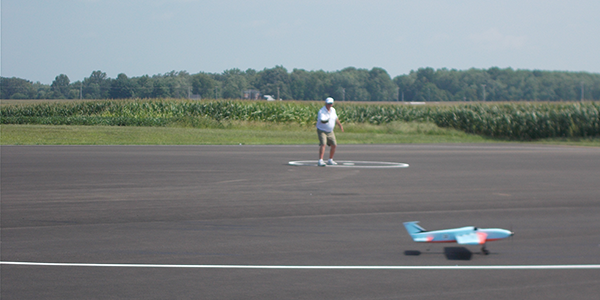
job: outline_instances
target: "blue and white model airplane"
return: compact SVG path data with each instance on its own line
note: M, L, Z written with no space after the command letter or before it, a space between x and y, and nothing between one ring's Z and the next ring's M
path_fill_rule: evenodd
M494 241L506 238L514 235L514 232L505 229L493 228L479 228L471 226L449 229L428 231L418 225L419 221L414 221L412 222L403 222L404 225L409 234L415 242L432 243L456 243L466 245L483 245L481 249L483 254L487 255L489 252L485 246L487 241Z

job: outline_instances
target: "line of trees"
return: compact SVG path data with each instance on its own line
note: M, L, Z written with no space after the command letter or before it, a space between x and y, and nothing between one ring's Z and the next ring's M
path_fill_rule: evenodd
M140 98L194 98L213 99L217 98L238 99L244 97L244 90L258 90L263 95L269 95L285 100L321 100L331 96L337 100L356 101L547 101L600 100L600 74L581 72L500 69L496 67L485 69L456 70L424 68L393 78L382 68L360 69L349 67L339 71L331 72L296 69L290 72L282 66L257 71L252 69L244 71L237 69L226 70L222 74L201 72L193 75L185 71L175 71L151 76L129 77L121 72L114 80L101 71L93 71L90 76L80 81L71 82L67 75L60 73L50 85L19 78L1 78L1 99L117 99Z

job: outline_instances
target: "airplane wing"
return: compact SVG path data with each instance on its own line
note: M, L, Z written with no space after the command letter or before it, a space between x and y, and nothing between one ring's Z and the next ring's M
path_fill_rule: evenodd
M473 232L469 233L460 235L456 235L455 237L458 244L475 245L483 244L486 242L487 234L483 232Z

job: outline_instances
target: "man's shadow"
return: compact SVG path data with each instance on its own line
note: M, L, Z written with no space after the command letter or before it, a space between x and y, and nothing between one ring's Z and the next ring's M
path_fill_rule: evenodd
M448 260L471 260L473 255L471 251L464 247L445 247L444 250L444 254ZM414 250L408 250L404 252L404 255L409 256L418 256L424 253L420 252L422 251ZM432 251L427 253L432 253L433 255Z

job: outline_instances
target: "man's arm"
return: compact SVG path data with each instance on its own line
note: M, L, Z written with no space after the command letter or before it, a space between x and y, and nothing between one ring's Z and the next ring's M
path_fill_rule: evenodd
M326 123L328 123L329 119L329 115L325 116L322 112L323 111L319 111L318 116L318 121L325 124Z
M344 130L342 125L340 121L339 122L339 118L336 118L336 123L340 128L343 133L344 131Z

